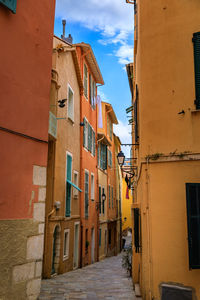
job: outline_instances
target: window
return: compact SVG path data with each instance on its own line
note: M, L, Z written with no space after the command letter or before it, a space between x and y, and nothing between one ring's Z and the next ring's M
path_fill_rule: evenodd
M84 94L87 99L88 97L88 70L86 65L84 63Z
M102 211L104 215L105 212L105 201L106 200L102 201ZM105 190L106 189L102 188L102 195L105 194Z
M89 74L89 75L89 91L90 89L89 96L89 101L92 106L93 89L92 78L91 74Z
M94 80L93 82L93 92L92 105L93 109L95 109L96 105L96 84Z
M111 188L109 184L109 209L111 206Z
M84 118L84 122L83 135L83 145L94 157L96 152L96 150L95 152L96 144L95 133L92 127L86 119L87 118Z
M74 183L77 187L78 185L78 172L74 171ZM78 198L78 190L75 188L73 188L73 194L74 198Z
M102 205L101 196L102 196L101 193L101 186L99 186L99 214L101 214L101 203Z
M71 184L67 181L71 181L72 177L72 156L69 154L67 154L66 163L66 180L67 178L66 183L66 205L65 216L68 217L69 217L71 212L70 213L71 207Z
M99 247L101 247L101 227L99 230Z
M89 201L89 175L88 171L85 170L85 217L88 217L88 213Z
M113 197L114 199L113 191L113 187L111 187L112 197L112 208L114 208L114 200Z
M187 208L187 212L188 234L188 238L189 258L189 265L190 269L200 269L200 183L186 183L186 192Z
M1 3L9 9L14 13L16 13L16 10L17 0L0 0L0 4Z
M72 120L73 122L74 120L74 95L73 91L69 85L68 86L68 118Z
M70 231L69 229L65 229L64 232L64 243L63 256L63 260L67 259L69 256L69 235Z
M108 169L107 168L107 146L103 144L100 144L100 168L104 170Z
M108 236L109 234L108 238L108 242L110 246L111 244L111 240L112 238L111 233L111 229L109 229Z
M94 188L95 190L94 178L94 174L91 174L91 199L94 200L95 196L94 198L95 192Z
M194 58L194 62L195 80L195 91L196 97L195 101L196 109L200 109L200 32L198 32L193 34L193 40Z
M108 166L111 167L112 167L112 153L108 148Z

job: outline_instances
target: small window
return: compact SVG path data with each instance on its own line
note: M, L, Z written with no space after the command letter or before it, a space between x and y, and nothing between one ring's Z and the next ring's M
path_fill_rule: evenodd
M70 230L69 229L65 229L64 232L64 245L63 254L63 258L64 260L68 258L69 256L69 234Z
M88 97L88 70L86 65L84 63L84 94L87 99Z
M78 185L78 172L74 171L74 183L77 187ZM78 190L75 188L73 188L73 194L74 198L76 198L77 200L78 196Z
M73 91L69 85L68 87L68 118L72 120L73 122L74 120L74 95Z
M95 196L94 198L95 192L94 178L94 174L91 174L91 200L94 200Z

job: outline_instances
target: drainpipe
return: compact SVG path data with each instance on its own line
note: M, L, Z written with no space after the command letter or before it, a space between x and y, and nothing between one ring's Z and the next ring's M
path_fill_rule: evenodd
M149 262L148 260L149 266L149 299L152 299L152 291L153 283L152 268L153 268L152 264L152 260L151 243L151 227L150 229L151 223L151 216L149 210L150 210L149 199L149 157L147 157L146 160L146 188L147 204L146 208L147 216L147 222L146 222L148 237L147 235L148 250Z

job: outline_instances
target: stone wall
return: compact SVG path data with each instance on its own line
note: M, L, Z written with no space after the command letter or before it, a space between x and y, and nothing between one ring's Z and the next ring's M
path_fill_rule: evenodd
M45 201L46 197L46 167L33 166L33 186L38 186L38 198L33 192L31 199L37 201L33 203L33 219L4 220L0 220L0 243L1 247L0 260L0 265L1 269L0 276L0 300L21 300L25 299L32 300L36 300L40 290L42 267L44 236Z

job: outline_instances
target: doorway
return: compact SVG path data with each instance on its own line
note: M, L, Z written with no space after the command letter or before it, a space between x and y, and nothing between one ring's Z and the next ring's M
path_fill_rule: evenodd
M73 267L74 269L78 268L79 260L79 222L77 223L75 223L74 228L74 256Z
M60 227L57 225L54 230L53 239L53 247L52 251L53 249L52 256L52 262L51 275L57 273L58 273L59 262L60 250Z
M91 230L91 263L94 263L95 261L95 252L94 254L95 250L95 231L93 227Z

